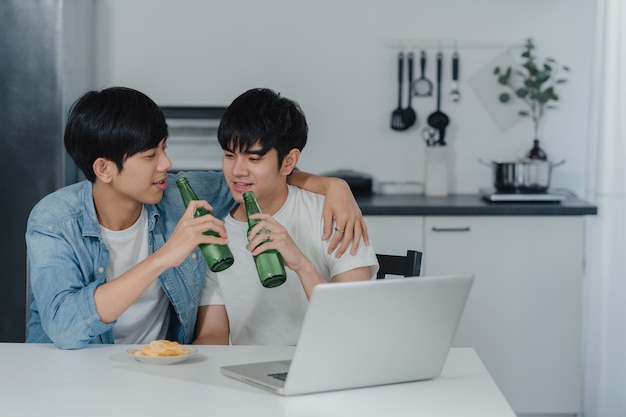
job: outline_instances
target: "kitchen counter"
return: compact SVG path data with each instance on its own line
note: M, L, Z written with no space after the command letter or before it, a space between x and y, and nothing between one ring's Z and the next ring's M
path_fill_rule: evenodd
M569 216L592 215L597 214L597 207L590 204L585 201L575 197L571 197L561 202L556 203L548 202L535 203L531 202L500 202L494 203L483 200L479 194L454 194L443 197L431 197L420 194L374 194L367 196L355 196L363 215L407 215L430 216L511 216Z

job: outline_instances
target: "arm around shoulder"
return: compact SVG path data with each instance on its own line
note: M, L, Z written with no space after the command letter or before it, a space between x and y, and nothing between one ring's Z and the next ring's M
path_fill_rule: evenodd
M312 174L299 170L295 170L287 177L287 182L291 185L319 194L326 195L331 190L335 188L340 188L346 190L351 194L348 184L342 179L334 177L328 177Z
M364 245L369 245L369 238L367 228L360 209L347 183L343 180L338 178L318 176L300 171L293 171L288 178L288 183L315 193L325 195L323 215L324 226L322 240L330 239L329 253L335 252L337 258L341 257L351 245L350 254L355 255L363 238Z

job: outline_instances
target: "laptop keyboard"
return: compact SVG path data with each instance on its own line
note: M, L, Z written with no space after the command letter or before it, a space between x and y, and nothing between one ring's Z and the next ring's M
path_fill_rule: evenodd
M267 375L269 376L278 379L282 381L286 381L287 375L289 373L285 372L281 372L283 373L272 373Z

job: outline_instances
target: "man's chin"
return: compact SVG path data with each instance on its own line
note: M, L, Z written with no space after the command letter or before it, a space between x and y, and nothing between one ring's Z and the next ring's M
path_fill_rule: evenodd
M163 192L161 192L157 195L155 195L147 196L147 197L143 199L142 203L145 204L157 204L162 201L163 196Z
M231 189L231 195L234 200L239 204L244 204L243 193L233 192Z

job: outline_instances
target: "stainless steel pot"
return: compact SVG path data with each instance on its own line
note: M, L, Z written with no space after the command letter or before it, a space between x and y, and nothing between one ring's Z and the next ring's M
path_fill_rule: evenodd
M549 188L552 168L564 164L565 160L555 163L546 161L526 159L513 162L499 162L493 161L489 163L479 159L479 161L493 169L493 184L497 191L510 192L539 193L545 192Z

